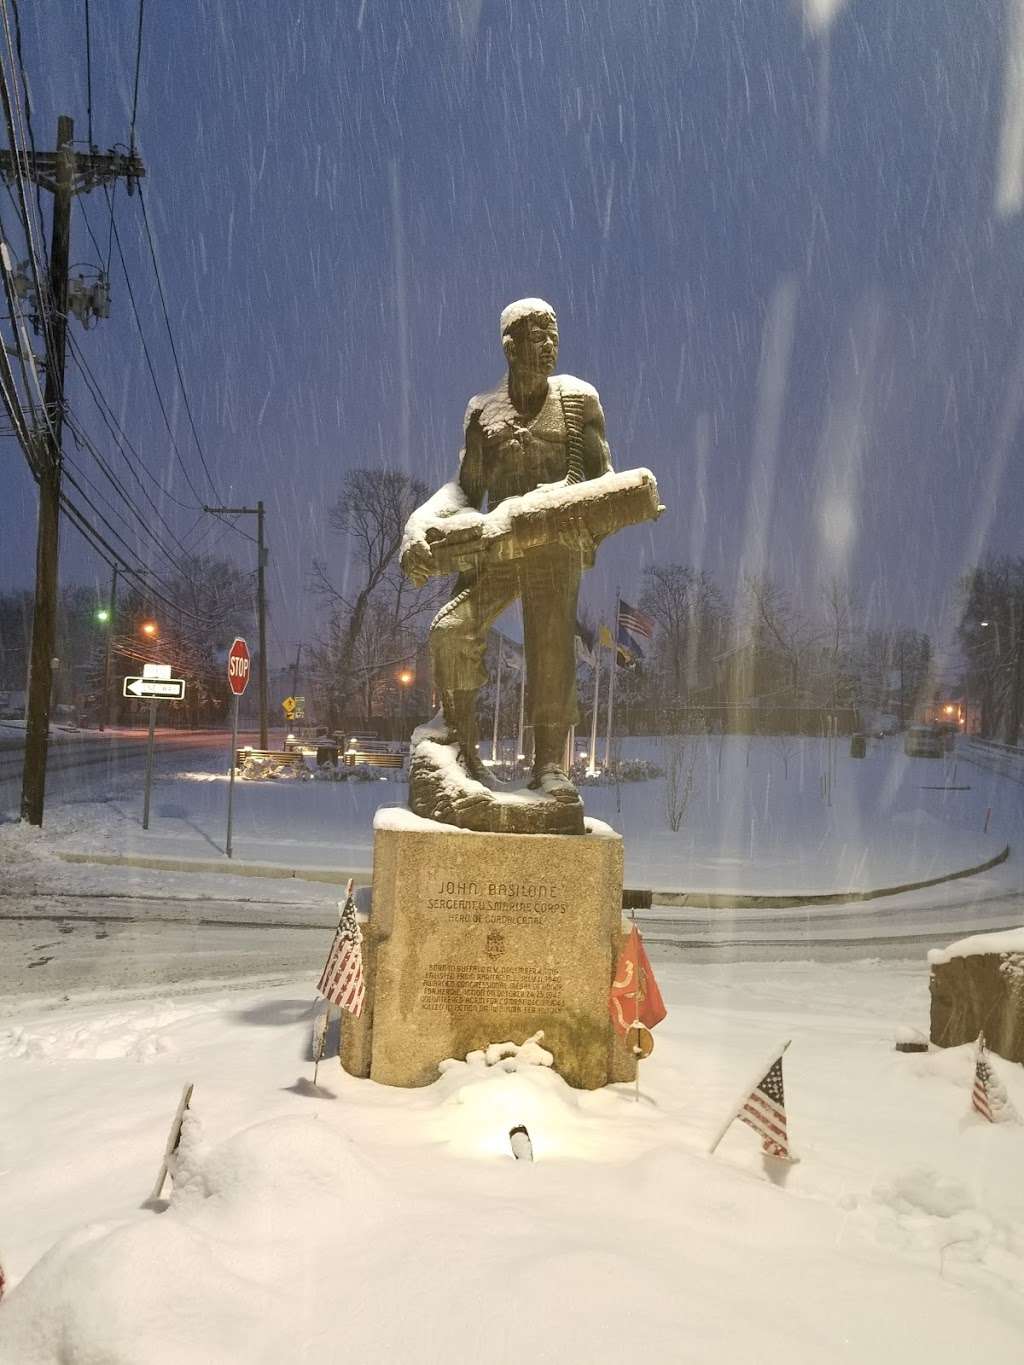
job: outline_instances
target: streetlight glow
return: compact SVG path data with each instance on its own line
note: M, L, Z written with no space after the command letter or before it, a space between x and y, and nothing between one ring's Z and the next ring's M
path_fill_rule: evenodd
M144 621L140 628L143 634L151 638L156 636L158 632L158 627L156 623L152 621Z

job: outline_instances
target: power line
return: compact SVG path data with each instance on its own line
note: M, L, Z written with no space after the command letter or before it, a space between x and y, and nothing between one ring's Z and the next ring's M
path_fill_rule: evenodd
M32 120L32 113L27 74L23 58L22 35L18 0L11 0L14 16L16 54L24 96L26 127L31 150L35 155L36 148ZM40 188L37 183L35 187L37 207L41 226L43 218Z
M133 153L135 149L135 129L138 104L139 84L142 50L144 10L145 0L139 0L139 4L133 98L129 137L129 146Z
M66 418L78 443L91 454L101 472L140 524L153 544L160 548L169 562L174 563L172 555L154 536L150 518L127 494L105 458L75 416L69 411ZM155 515L168 534L175 547L187 558L189 552L164 517L147 490L140 482L140 488Z
M158 264L145 197L140 183L138 189L146 237L157 283L162 312L184 405L198 453L211 488L219 499L220 495L209 469L203 447L198 434L172 331L162 279Z
M116 243L128 294L149 372L165 427L168 433L175 456L184 476L189 489L196 501L197 506L201 506L203 500L192 479L176 441L156 375L130 278L120 237L116 224L112 217L114 242Z
M45 251L40 252L36 242L36 228L29 206L25 186L25 135L19 138L16 126L15 109L21 119L20 102L17 95L18 83L14 83L15 96L13 102L4 64L0 61L0 96L2 100L18 197L16 204L25 234L31 272L42 325L47 364L53 364L54 344L51 322L51 303L49 295L49 281L41 269L39 256L45 257ZM0 0L0 10L6 39L8 58L14 68L16 46L11 34L6 0ZM36 183L36 197L39 216L39 233L42 233L42 212L39 200L39 187ZM30 160L35 163L34 149ZM24 67L20 68L24 79Z
M88 138L90 147L94 145L92 109L92 75L91 42L90 0L84 2L86 62L87 99L87 116Z

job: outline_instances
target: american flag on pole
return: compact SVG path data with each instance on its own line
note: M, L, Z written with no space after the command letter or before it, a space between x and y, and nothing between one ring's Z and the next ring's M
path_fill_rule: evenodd
M764 1154L783 1160L790 1160L785 1105L781 1052L762 1079L752 1090L741 1106L736 1116L761 1136Z
M318 993L334 1004L357 1017L362 1013L365 997L365 985L362 954L362 934L358 924L353 893L353 879L348 880L345 899L340 906L339 922L327 961L317 987Z
M790 1044L789 1040L776 1051L774 1059L763 1077L749 1092L740 1104L733 1109L709 1148L710 1154L715 1151L734 1121L738 1118L757 1132L762 1139L763 1152L767 1156L791 1162L798 1160L791 1155L788 1138L782 1067L782 1058Z
M984 1035L980 1034L978 1039L971 1101L973 1109L990 1123L1009 1122L1020 1122L1020 1117L1009 1099L1005 1087L995 1072L989 1060Z
M625 630L632 636L649 640L653 638L656 623L652 617L620 598L618 616L618 626L620 630Z

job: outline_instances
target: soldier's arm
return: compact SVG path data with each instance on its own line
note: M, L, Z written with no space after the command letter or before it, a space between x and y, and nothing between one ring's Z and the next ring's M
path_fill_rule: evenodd
M597 395L595 391L592 396L588 394L584 409L584 423L582 433L584 464L584 477L588 480L612 471L612 465L610 451L605 435L605 424L603 411Z
M461 457L458 481L470 506L481 511L487 490L484 463L484 443L482 430L480 426L478 409L471 403L466 416L464 446Z

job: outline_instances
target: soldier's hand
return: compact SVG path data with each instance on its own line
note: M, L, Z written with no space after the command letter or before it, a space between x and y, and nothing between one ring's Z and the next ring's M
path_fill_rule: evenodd
M429 543L424 538L417 538L409 543L402 552L401 563L402 571L415 587L422 587L433 574L433 559Z
M566 546L579 551L583 556L587 555L593 551L595 543L583 517L579 515L571 515L566 520L560 532L559 538Z

